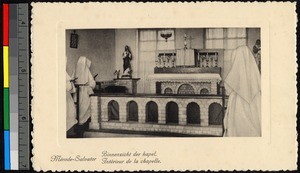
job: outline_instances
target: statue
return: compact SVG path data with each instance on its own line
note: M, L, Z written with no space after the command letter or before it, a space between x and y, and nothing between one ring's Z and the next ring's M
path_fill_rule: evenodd
M123 59L123 73L122 77L131 77L131 75L132 71L130 62L132 59L132 54L128 45L126 45L125 48L125 50L122 55Z

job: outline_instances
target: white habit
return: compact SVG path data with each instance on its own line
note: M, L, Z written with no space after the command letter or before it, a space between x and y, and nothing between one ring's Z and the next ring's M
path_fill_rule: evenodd
M225 86L227 94L229 94L229 98L226 112L224 120L224 125L225 131L224 136L233 137L257 137L261 136L261 83L260 74L256 63L252 53L250 49L246 46L241 46L236 49L232 54L232 66L225 80Z
M77 123L76 116L76 110L73 98L72 99L71 93L75 93L75 87L73 83L69 81L72 79L70 77L67 72L66 74L66 94L67 116L67 131L72 128L72 126L76 124Z
M90 71L91 61L85 57L81 56L78 61L74 72L74 78L77 78L76 83L80 85L85 85L79 87L79 124L81 125L85 123L90 117L91 116L90 107L90 94L94 94L93 89L94 88L96 83Z

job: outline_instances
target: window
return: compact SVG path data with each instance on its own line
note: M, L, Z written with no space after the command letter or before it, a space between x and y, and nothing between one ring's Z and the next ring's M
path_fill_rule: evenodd
M167 39L167 43L165 39L161 37L161 32L162 34L163 30L159 30L157 31L158 35L157 48L157 50L175 50L175 40L174 29L168 29L168 32L172 33L172 36L171 37Z
M154 73L155 61L156 57L156 53L157 51L170 50L175 50L175 33L174 29L168 29L172 34L172 35L168 40L166 43L165 39L160 36L160 33L164 30L160 29L140 29L139 32L139 56L140 60L139 67L139 74L141 79L140 79L138 87L138 92L143 93L150 93L150 88L151 84L149 80L148 81L148 76Z
M246 45L246 29L244 28L232 28L222 29L224 28L219 29L215 29L209 28L210 29L206 29L206 48L209 49L235 49L239 46Z
M231 67L231 54L233 50L240 46L248 45L247 44L247 39L246 28L207 28L205 34L206 35L205 42L205 48L208 49L224 49L224 55L222 73L222 77L224 78L226 77L228 73L228 69L232 68Z

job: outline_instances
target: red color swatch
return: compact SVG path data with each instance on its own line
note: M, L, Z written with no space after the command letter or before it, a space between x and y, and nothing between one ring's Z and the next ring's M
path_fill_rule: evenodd
M3 46L8 46L9 44L9 4L3 4Z

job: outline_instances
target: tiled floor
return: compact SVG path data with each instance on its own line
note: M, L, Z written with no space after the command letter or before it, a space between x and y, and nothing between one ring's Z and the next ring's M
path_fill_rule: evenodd
M97 138L112 137L160 137L158 136L149 135L135 134L125 134L115 133L111 133L95 132L85 132L84 134L84 138Z
M154 138L159 137L216 137L218 136L204 135L191 135L181 134L171 133L167 133L159 132L161 133L153 132L138 132L134 131L118 130L104 130L104 129L100 131L93 130L95 131L88 130L90 131L84 131L83 136L85 138L96 138L115 137L150 137Z

